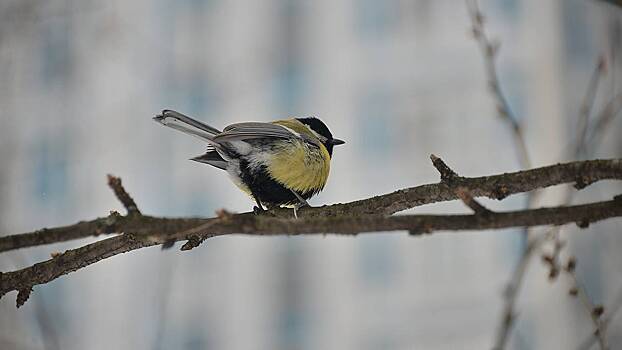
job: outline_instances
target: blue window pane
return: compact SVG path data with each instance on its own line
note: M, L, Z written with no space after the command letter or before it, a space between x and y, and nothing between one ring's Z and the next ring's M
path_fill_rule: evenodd
M71 61L71 44L69 36L69 32L65 23L54 24L44 30L42 34L42 51L40 56L41 62L41 74L43 83L54 84L59 82L63 83L67 80L73 63Z
M388 237L365 237L360 241L359 248L359 265L363 281L371 285L387 285L394 281L396 265L394 243L392 238Z
M300 65L293 63L285 64L283 69L278 74L276 84L276 97L278 105L282 108L289 114L295 114L297 106L299 106L304 95L305 78Z
M398 20L399 10L397 2L393 0L380 1L372 0L359 0L356 4L356 9L357 17L356 17L358 29L363 36L377 36L385 34L393 30L394 25Z
M381 90L373 90L364 94L359 103L357 110L357 115L360 116L359 123L362 146L362 151L367 155L373 155L382 156L387 154L389 150L393 148L394 123L391 122L391 116L395 115L392 111L392 97L389 91Z
M56 201L63 199L67 191L67 183L68 173L67 168L66 147L45 139L40 139L34 150L34 154L32 158L34 160L33 179L35 192L33 196L42 200Z

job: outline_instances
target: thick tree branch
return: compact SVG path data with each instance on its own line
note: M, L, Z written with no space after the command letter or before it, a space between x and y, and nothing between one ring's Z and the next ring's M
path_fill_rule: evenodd
M0 274L0 296L14 290L18 291L29 290L32 286L49 282L61 276L111 256L137 249L173 241L187 240L196 237L203 239L216 236L240 233L259 236L272 235L294 235L324 233L330 233L344 235L356 235L360 233L388 231L409 231L413 236L443 230L455 231L496 229L514 227L548 225L560 225L573 222L583 227L591 223L608 218L622 216L622 200L615 200L566 207L546 208L508 212L490 212L485 215L458 215L350 216L291 219L255 215L248 213L209 219L167 219L145 216L123 217L118 220L119 227L124 227L127 233L96 242L77 249L69 250L51 259L17 271Z
M560 164L528 170L483 177L460 177L448 168L453 174L450 178L434 184L428 184L399 190L391 193L349 203L310 208L306 207L301 208L298 213L301 218L371 215L388 215L411 208L432 203L459 199L457 189L461 187L467 188L471 197L486 197L500 200L510 195L566 183L575 183L579 188L601 180L612 179L622 180L622 160L618 159L594 160ZM0 252L33 246L47 244L115 232L133 232L137 226L127 226L128 221L116 212L107 217L79 223L74 225L57 228L43 229L33 232L0 237ZM291 209L274 209L267 214L279 217L292 217ZM439 158L433 161L437 168L445 166ZM185 219L200 223L206 219Z
M42 284L106 258L129 251L159 244L168 245L177 241L188 240L182 249L192 249L206 239L216 236L240 233L252 235L291 235L325 233L352 235L369 232L392 231L408 231L412 236L442 230L480 230L543 225L560 225L573 222L582 227L603 219L622 216L622 201L619 196L609 201L566 207L546 208L508 212L492 212L473 200L474 195L501 199L511 194L562 183L577 182L586 185L604 179L622 179L622 160L599 160L576 162L487 177L469 178L459 176L438 157L431 156L432 162L441 174L441 183L420 186L361 201L303 210L300 219L292 219L290 210L274 210L265 215L256 215L252 213L234 214L221 210L215 218L184 218L172 219L144 216L129 208L127 217L113 211L108 217L65 227L0 238L0 248L8 250L31 245L43 244L93 234L117 232L122 234L56 255L51 259L17 271L0 274L0 296L14 290L18 291L17 306L21 306L28 298L34 285ZM421 215L387 216L397 211L423 204L460 198L476 212L472 215ZM129 196L118 180L113 188L124 204Z
M101 234L107 234L119 232L115 225L116 217L122 216L114 211L109 217L99 218L89 221L82 221L72 225L54 228L44 228L33 232L11 235L0 237L0 252L35 246L61 242L93 236L97 236Z

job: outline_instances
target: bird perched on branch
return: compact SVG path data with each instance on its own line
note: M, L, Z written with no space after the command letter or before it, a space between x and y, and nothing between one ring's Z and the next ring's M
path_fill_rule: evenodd
M329 173L333 147L345 142L334 138L325 124L317 118L295 118L264 123L260 122L248 122L229 125L222 131L172 110L165 110L152 119L163 125L196 137L208 143L207 152L190 160L208 164L226 171L234 183L243 191L254 198L257 205L253 211L258 212L263 211L263 206L270 208L282 205L293 206L296 218L298 208L309 205L306 200L324 189Z

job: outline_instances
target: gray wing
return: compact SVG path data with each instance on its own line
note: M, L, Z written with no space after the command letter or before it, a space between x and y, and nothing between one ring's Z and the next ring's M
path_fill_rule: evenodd
M318 145L318 142L312 138L305 135L295 134L280 125L270 123L250 122L231 124L225 128L222 133L215 136L213 140L219 143L235 141L242 141L252 139L265 138L301 139L314 145Z

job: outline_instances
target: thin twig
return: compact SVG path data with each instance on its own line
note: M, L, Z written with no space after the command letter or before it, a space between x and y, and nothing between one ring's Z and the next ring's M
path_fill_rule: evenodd
M589 157L595 150L595 141L592 137L595 135L601 135L604 131L604 127L599 127L593 131L594 133L588 143L588 130L590 127L590 116L601 77L606 70L606 62L603 55L598 60L589 84L581 107L577 124L577 130L578 132L574 147L570 148L574 150L574 158L579 159L583 157ZM599 318L595 318L592 311L593 307L589 307L592 303L584 286L578 282L574 267L576 263L574 259L564 269L560 265L560 258L561 252L565 244L561 239L561 227L557 226L550 230L553 240L553 252L548 261L550 266L549 275L549 280L555 280L561 271L569 273L574 280L574 287L575 295L579 295L583 305L587 306L587 312L594 325L596 335L602 350L606 348L606 338L605 329L602 325ZM607 104L602 112L597 115L595 125L607 125L612 121L615 110L615 98ZM568 205L571 203L575 193L569 189L566 189L562 205ZM585 184L589 184L589 179L580 179L575 186L579 188Z
M578 297L589 315L596 329L593 333L597 338L599 345L602 350L608 349L606 340L605 329L602 323L602 319L601 319L604 309L601 305L594 305L585 288L579 281L575 272L576 262L575 258L570 258L566 266L561 270L571 279L573 286L570 291L570 295Z
M587 138L588 140L588 144L592 146L591 152L593 153L597 147L601 140L604 132L614 119L620 115L622 111L622 93L612 98L605 106L601 112L597 114L595 120Z
M488 215L493 212L487 208L476 200L473 197L468 189L464 187L459 187L456 192L458 197L461 199L464 204L474 211L474 213L482 215Z
M603 56L599 57L599 58L587 88L587 90L580 108L579 117L577 123L577 136L575 142L574 153L577 160L581 154L585 152L587 134L590 123L589 122L590 117L599 85L600 79L606 70L606 62Z
M514 131L515 143L522 165L529 164L530 160L520 124L510 108L506 98L502 91L495 65L495 59L498 52L499 44L491 42L486 33L484 27L484 17L479 8L476 0L467 1L467 5L471 19L473 34L481 49L491 90L496 99L500 115L508 121ZM514 319L514 309L519 289L523 280L528 262L534 250L540 248L528 245L522 254L510 282L506 288L505 303L501 325L495 341L494 349L503 349L508 339ZM587 134L589 117L594 101L600 77L605 70L605 59L600 59L588 87L581 110L579 120L578 135L576 143L576 153L582 152ZM557 258L562 246L559 236L559 228L552 228L553 235L546 235L554 237L555 260ZM602 115L607 117L600 120L610 120L615 111L612 104ZM536 193L531 193L527 199L527 208L531 207L536 200ZM549 276L555 279L557 270L552 268ZM529 230L525 227L524 234L529 241ZM538 240L539 244L545 242Z
M531 168L531 162L526 144L522 127L513 111L510 107L507 99L501 87L499 80L495 61L499 50L500 44L489 39L484 27L485 17L479 8L477 0L467 0L467 8L471 19L472 27L472 33L480 47L483 56L489 87L496 101L497 110L500 116L508 122L511 126L520 163L523 168Z
M430 157L434 167L438 170L441 176L441 182L447 184L460 177L442 160L442 159L433 154Z
M127 211L128 215L141 215L141 213L137 206L135 202L132 198L123 187L121 179L109 174L107 177L109 186L113 191L116 196L123 205Z
M477 0L467 0L467 8L471 21L472 33L478 44L483 58L490 91L495 99L498 113L509 125L513 133L514 144L518 157L519 162L523 168L531 168L531 161L524 137L524 133L521 125L510 107L506 97L501 88L495 61L500 47L500 43L491 41L486 33L484 25L485 19L479 8ZM512 328L515 317L514 310L517 295L526 271L527 264L532 252L528 242L528 246L523 250L518 264L504 294L504 304L500 327L496 337L494 348L499 350L504 348ZM527 197L525 207L530 208L536 202L537 192L530 192ZM523 236L527 242L530 238L529 229L525 227L522 231Z
M535 250L541 243L542 239L536 239L529 242L523 252L520 259L513 272L511 280L507 284L504 293L504 301L502 313L502 319L499 325L493 350L500 350L504 348L515 320L516 316L515 307L519 290L525 276L530 259L530 258Z
M522 131L518 120L511 110L506 98L501 89L495 64L495 60L500 45L489 40L484 29L484 17L479 8L476 0L467 1L467 5L471 19L473 34L481 49L484 58L490 89L497 102L498 113L507 120L514 130L515 144L520 159L523 164L529 164L529 158ZM600 58L587 90L580 112L578 132L574 148L576 154L587 153L586 138L593 145L613 118L618 115L622 107L622 96L614 97L598 117L588 137L589 116L593 106L600 78L606 67L604 59ZM534 246L531 241L521 256L518 264L505 293L505 302L502 320L495 342L495 349L503 349L507 343L515 315L514 309L519 289L524 278L527 265L535 250L539 249L547 240L537 240ZM550 278L554 279L559 271L558 265L559 255L563 245L559 236L559 227L554 227L544 236L554 238L554 245L553 264L549 274ZM537 192L529 194L527 201L527 208L531 207L535 201ZM589 184L589 179L580 179L577 183L578 188L583 184ZM566 203L570 203L573 194L568 190ZM529 242L529 229L524 229L524 234Z
M615 318L622 307L622 289L620 289L617 295L614 300L610 306L604 309L604 313L601 317L601 326L604 333L607 329L611 323ZM583 350L589 350L595 342L599 341L598 336L594 331L586 340L582 342L578 349Z

